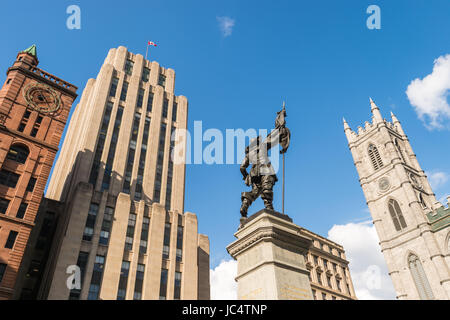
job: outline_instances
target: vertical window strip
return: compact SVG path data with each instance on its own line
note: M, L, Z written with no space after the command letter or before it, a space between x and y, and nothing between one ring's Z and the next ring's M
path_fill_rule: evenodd
M184 230L183 226L179 225L178 224L177 231L177 235L176 254L176 261L178 262L182 261L182 257L183 243ZM181 219L181 218L182 217L178 218Z
M128 88L129 83L125 81L124 80L122 87L120 98L121 101L126 101Z
M164 236L163 245L163 259L167 259L169 258L170 248L171 227L171 223L167 222L165 224Z
M124 176L123 192L129 194L130 194L131 182L132 173L135 156L137 142L137 138L139 130L139 126L141 117L140 113L135 113L134 118L132 129L132 132L129 144L129 149L126 168Z
M155 95L151 92L149 92L149 94L147 102L147 112L152 112L152 108L154 96Z
M108 102L106 106L105 112L103 116L102 123L98 139L96 150L94 156L93 164L91 170L89 181L95 188L95 185L97 180L100 167L101 159L103 151L110 120L113 104L112 102Z
M134 295L134 300L142 300L142 293L143 283L145 271L145 265L143 264L138 264L137 267L135 284Z
M84 278L87 263L88 261L89 253L87 252L80 251L79 254L77 261L77 266L79 267L80 271L80 282L82 286ZM79 300L80 298L82 287L79 289L71 289L69 296L69 300Z
M167 289L168 273L168 269L164 269L164 267L161 271L160 290L159 300L166 300L167 296Z
M157 158L157 163L155 177L155 185L154 190L153 201L159 203L160 201L161 191L162 175L163 167L164 155L165 141L166 129L166 125L165 123L161 123L160 135L159 142Z
M174 292L174 300L179 300L181 296L181 287L182 273L176 271L175 274Z
M147 117L146 117L142 139L141 150L140 154L138 171L134 196L135 201L139 201L142 197L142 190L143 178L145 166L145 162L147 150L147 144L149 135L149 131L151 119Z
M99 207L97 204L91 203L90 206L88 214L86 220L85 227L83 235L83 240L88 241L92 241L92 239L94 231L96 219L98 213Z
M101 285L103 274L105 260L105 256L97 255L95 259L94 267L91 280L88 296L87 300L98 300L99 293Z
M175 142L175 128L173 127L171 131L171 136L170 145L169 156L168 171L166 187L166 199L165 206L166 210L170 210L171 208L172 189L173 173L173 154Z
M144 95L144 89L140 88L139 88L137 100L137 106L138 108L142 108Z
M132 251L133 245L134 234L135 230L136 222L137 215L133 213L130 213L129 216L127 230L125 244L125 250Z
M177 115L178 103L175 102L175 97L174 99L172 113L172 121L175 121L173 122L177 121Z
M104 191L109 189L111 177L115 154L118 137L120 130L123 113L123 107L119 107L117 113L115 122L112 136L107 160L106 162L104 175L103 177L102 186L101 190Z
M144 82L148 82L150 74L150 69L145 67L143 68L142 77L142 81Z
M148 216L144 216L142 224L141 234L140 245L139 253L141 254L145 254L147 253L148 241L149 233L150 219Z
M120 276L118 289L117 300L125 300L126 294L127 284L129 272L130 264L130 263L131 262L123 260L122 263L121 271Z
M109 95L111 97L115 97L116 94L119 81L119 79L115 77L115 78L112 79L111 84Z
M101 230L99 241L99 244L104 245L108 245L110 237L110 235L114 213L114 208L108 207L108 205L105 209L102 225Z

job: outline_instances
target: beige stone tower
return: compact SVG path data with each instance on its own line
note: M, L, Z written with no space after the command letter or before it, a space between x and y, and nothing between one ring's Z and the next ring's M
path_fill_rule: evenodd
M398 299L450 299L450 248L449 244L450 228L450 210L437 201L426 176L419 164L399 121L392 113L392 123L383 118L377 105L370 99L372 114L372 123L366 122L364 128L359 127L357 132L352 131L344 118L344 129L359 177L361 186L367 201L380 242L381 249L387 263L388 268Z
M177 129L186 129L188 104L185 96L174 96L175 71L163 68L158 63L145 60L141 54L133 55L124 46L110 51L96 79L90 79L72 116L63 146L49 183L46 197L64 203L64 227L57 231L50 259L55 261L48 269L50 282L42 295L52 299L209 299L209 241L207 237L199 234L196 214L184 213L185 165L174 162L170 156L175 144L173 137L177 134ZM70 290L67 285L70 266L79 266L81 273L81 289L74 288Z

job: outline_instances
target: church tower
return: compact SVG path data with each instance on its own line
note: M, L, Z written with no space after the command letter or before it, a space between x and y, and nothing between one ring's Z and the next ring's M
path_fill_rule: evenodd
M360 181L380 242L381 250L385 258L398 299L450 299L450 247L449 243L450 231L450 210L437 201L426 175L420 166L408 139L398 119L391 113L392 122L384 120L378 107L370 98L372 122L365 122L364 128L359 126L357 132L352 131L344 118L344 129L359 177Z

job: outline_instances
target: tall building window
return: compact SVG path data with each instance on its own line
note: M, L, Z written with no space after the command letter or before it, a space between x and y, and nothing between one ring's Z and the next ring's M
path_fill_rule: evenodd
M169 258L170 244L171 225L171 224L167 222L165 224L164 236L163 247L163 257L164 259L168 259Z
M0 283L2 282L3 278L4 275L6 271L7 265L3 263L0 263Z
M28 123L31 113L31 112L27 110L24 114L20 124L19 125L18 130L19 132L23 132L25 128L27 123Z
M136 182L136 186L134 195L134 199L137 201L141 199L142 197L142 188L144 171L145 167L145 163L147 148L148 137L149 137L150 118L146 117L144 127L142 139L141 150L139 160L138 172Z
M139 125L141 117L140 113L135 113L134 118L131 135L129 144L129 148L127 162L124 177L123 192L129 194L131 186L131 180L133 167L135 156L137 142L137 138L139 130Z
M167 118L168 115L169 101L168 99L164 98L162 112L162 116L163 118Z
M338 279L336 279L337 286L338 290L342 292L341 281Z
M6 214L6 212L8 208L10 201L6 199L2 198L0 198L0 213L2 214Z
M12 249L14 246L18 233L19 232L14 231L10 231L9 235L5 244L5 248L8 249Z
M103 274L105 259L105 257L100 255L96 255L92 276L88 296L87 300L97 300L98 298L99 293Z
M130 213L129 215L127 231L125 243L125 250L131 251L133 246L133 241L135 228L136 222L136 214Z
M140 248L139 250L140 254L144 254L147 253L148 242L149 230L150 218L145 216L144 215L143 220L141 233Z
M177 228L177 235L176 254L176 261L182 261L183 240L184 229L183 226L179 225Z
M126 101L127 94L128 88L129 83L125 81L124 80L122 87L120 98L121 101Z
M29 151L27 147L23 145L16 144L16 145L11 146L11 147L7 155L7 159L9 159L22 164L25 164L29 154Z
M143 283L145 271L145 265L143 264L138 264L137 266L136 277L134 293L134 300L142 300L142 293Z
M163 86L161 87L165 88L166 82L166 76L162 74L159 74L158 83L158 85Z
M113 165L114 161L116 147L122 119L123 112L123 108L119 106L117 113L113 131L107 159L105 167L104 175L102 183L102 191L109 189L112 170Z
M164 269L164 267L161 272L160 290L159 299L162 300L166 300L167 295L167 291L168 273L168 269Z
M32 130L30 134L32 137L36 137L37 134L39 130L41 123L43 119L43 117L42 116L38 116L36 120Z
M124 70L127 75L132 75L132 74L134 63L133 61L128 59L125 63Z
M166 210L170 210L171 208L172 189L173 175L173 159L172 155L174 151L175 139L175 128L173 127L171 131L170 147L169 156L168 171L166 187L166 199L165 206Z
M175 99L173 103L172 116L172 121L176 121L177 119L177 113L178 105L175 101Z
M87 262L88 261L89 253L80 251L77 262L77 266L80 268L81 276L80 283L82 284L84 279ZM79 289L71 289L69 297L69 300L80 300L81 288Z
M329 288L332 288L331 277L327 275L327 283Z
M383 163L380 155L378 150L376 146L372 144L370 144L368 150L369 157L375 170L377 170L382 167L383 167Z
M8 186L8 187L15 188L19 179L20 175L10 171L2 169L1 171L0 169L0 184Z
M98 139L95 153L92 167L90 175L89 182L95 187L95 185L100 167L101 159L103 151L110 120L113 104L112 102L108 102L105 109L105 113L104 113Z
M142 108L144 95L144 89L140 88L139 88L137 100L137 106L138 108Z
M143 68L142 77L142 81L144 82L148 82L150 74L150 69L145 67Z
M420 299L425 300L430 300L434 299L434 296L428 280L420 260L416 255L412 254L408 258L408 263L411 274L414 282L419 294Z
M317 272L317 276L318 282L322 287L323 285L322 278L322 274L321 272Z
M28 205L27 203L22 202L19 207L16 217L20 219L23 219L25 215Z
M98 210L99 208L97 204L91 203L86 221L85 227L83 235L83 240L87 241L91 241L92 239L93 234L97 215L98 214Z
M179 300L181 295L181 287L182 273L176 271L175 274L174 295L174 300Z
M152 108L154 96L155 95L151 92L149 92L149 94L147 102L147 112L152 112Z
M399 231L406 228L407 226L401 210L399 205L397 201L393 199L389 199L388 206L392 221L397 232L398 231Z
M128 277L129 273L130 263L129 261L123 261L122 264L119 282L118 292L117 296L117 300L125 300L126 294L127 285Z
M160 135L159 142L157 159L157 163L155 177L155 182L153 201L157 203L161 202L160 201L161 191L162 176L163 166L164 155L165 141L166 129L166 125L165 123L161 123Z
M108 205L105 209L99 240L99 244L104 245L108 245L109 241L111 228L112 224L112 220L114 215L114 208L108 207Z
M56 222L55 213L50 211L46 211L44 219L42 225L35 247L36 250L46 250L44 249L48 246L49 240L50 239L52 239L54 233Z
M33 177L30 177L26 190L26 191L31 192L33 191L36 183L37 179Z
M119 79L117 78L113 78L111 84L109 95L111 97L115 97L119 81Z

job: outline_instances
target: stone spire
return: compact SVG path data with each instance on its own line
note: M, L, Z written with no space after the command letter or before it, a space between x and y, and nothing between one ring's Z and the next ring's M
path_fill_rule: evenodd
M348 141L351 142L349 141L353 140L353 133L347 122L345 118L343 118L344 130L345 133Z
M397 130L401 135L405 135L404 131L403 130L400 122L396 116L394 115L392 111L391 110L391 115L392 121Z
M383 121L383 120L382 116L378 107L370 97L369 98L371 106L371 111L373 115L373 123L379 123Z

